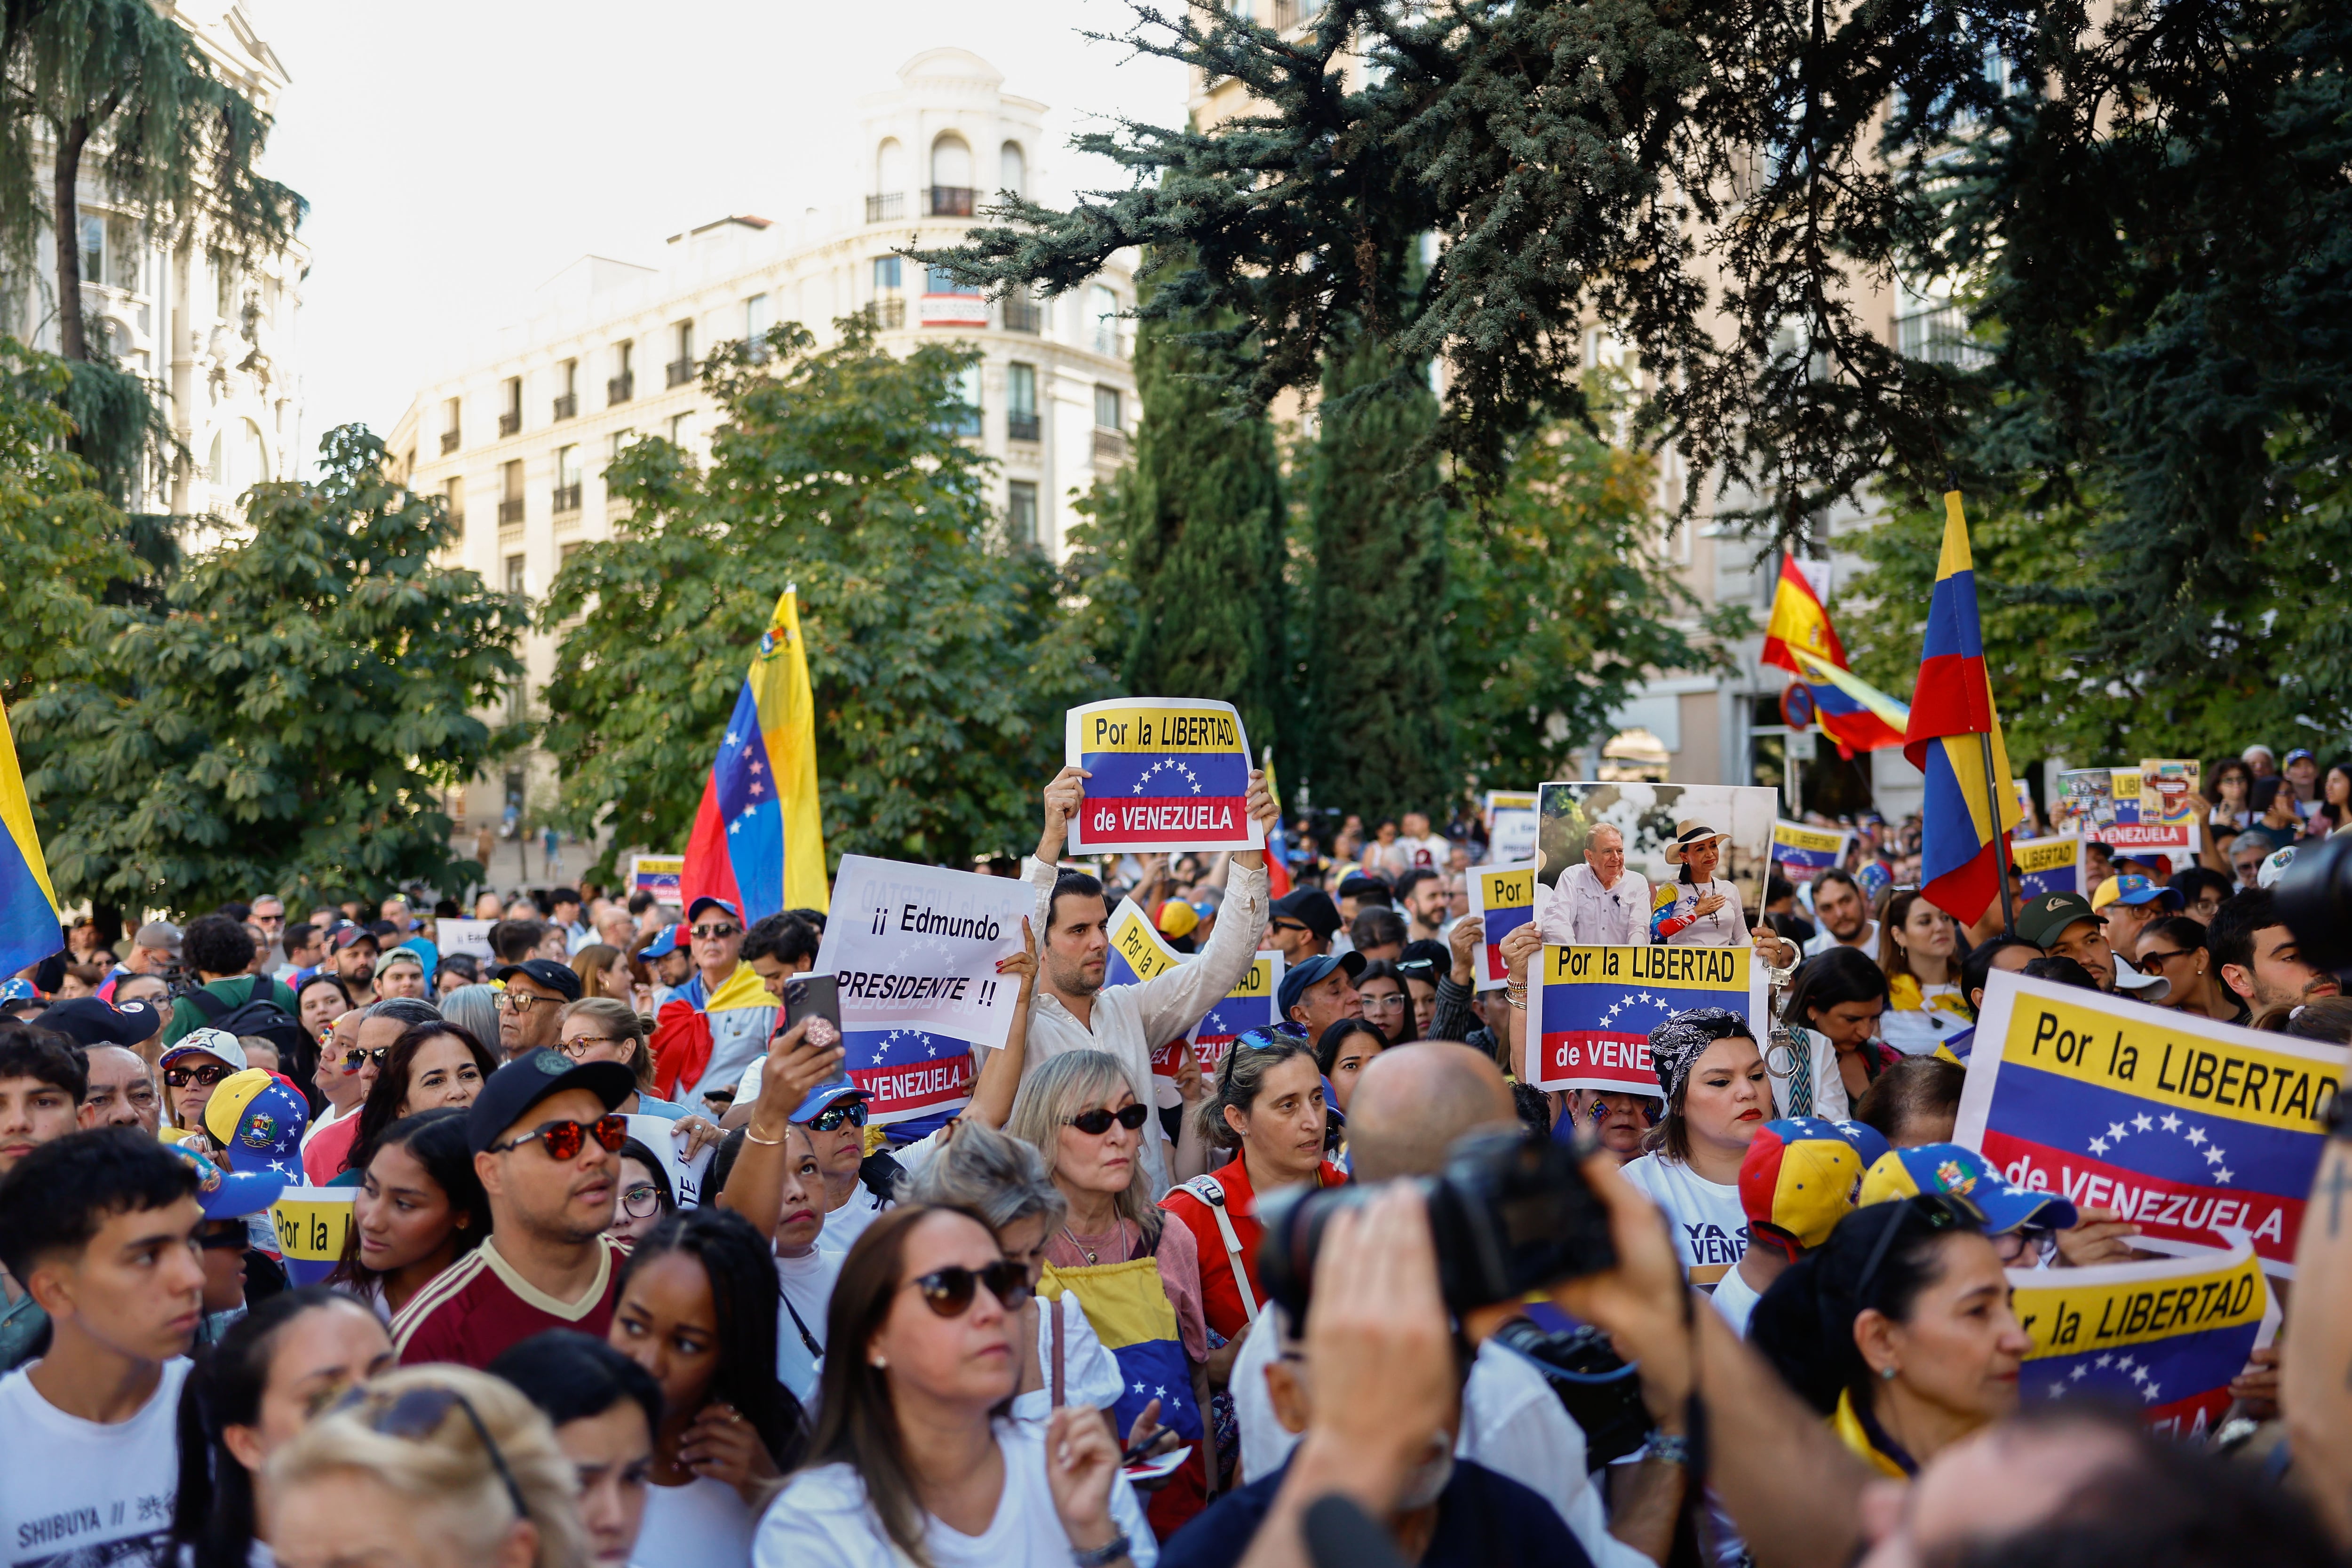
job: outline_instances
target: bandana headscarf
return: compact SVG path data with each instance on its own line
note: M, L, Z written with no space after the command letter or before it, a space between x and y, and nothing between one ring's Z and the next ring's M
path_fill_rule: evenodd
M1669 1106L1684 1084L1696 1062L1716 1040L1748 1035L1748 1021L1740 1015L1721 1007L1701 1007L1676 1014L1653 1029L1646 1039L1655 1070Z

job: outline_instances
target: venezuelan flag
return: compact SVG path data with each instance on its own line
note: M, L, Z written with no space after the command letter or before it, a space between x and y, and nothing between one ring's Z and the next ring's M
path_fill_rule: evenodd
M0 977L9 976L57 952L64 945L60 917L5 711L0 710L0 823L5 823L7 839L0 845Z
M1945 493L1946 526L1924 641L1923 655L1905 735L1905 755L1926 774L1921 878L1926 898L1964 923L1975 921L1999 894L2009 855L2007 834L2021 821L2004 742L1987 676L1971 554L1960 495L1957 490Z
M1122 1437L1151 1400L1160 1401L1160 1424L1175 1428L1186 1441L1200 1441L1203 1430L1175 1314L1154 1258L1146 1257L1118 1263L1066 1268L1045 1266L1038 1292L1048 1301L1069 1292L1083 1310L1098 1340L1118 1363L1126 1385L1112 1412Z
M1268 793L1275 804L1276 816L1274 824L1267 832L1264 854L1269 879L1269 896L1274 899L1285 896L1293 889L1288 862L1289 848L1271 746L1263 749L1263 766Z
M828 897L814 758L813 695L797 611L796 590L789 586L780 597L753 659L706 784L685 857L680 891L687 907L704 895L724 899L751 922L788 908L828 909Z
M1902 706L1851 675L1843 649L1826 611L1791 555L1784 557L1759 661L1798 674L1818 726L1838 745L1843 756L1901 745L1905 730Z

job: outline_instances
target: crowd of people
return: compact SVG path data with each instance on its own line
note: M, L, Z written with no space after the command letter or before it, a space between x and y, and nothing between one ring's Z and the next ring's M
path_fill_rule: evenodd
M998 963L1021 1005L957 1117L913 1134L877 1125L828 1031L782 1023L785 984L816 964L825 916L569 889L290 910L275 896L123 933L85 921L0 999L0 1563L174 1562L206 1568L950 1565L1351 1563L1651 1564L2340 1561L2298 1478L2333 1473L2279 1439L2297 1414L2267 1350L2239 1375L2229 1421L2187 1443L2087 1405L2021 1413L2008 1271L2129 1261L2138 1229L2114 1213L2015 1187L1953 1136L1976 1016L1995 968L2317 1041L2352 1042L2352 1002L2302 956L2270 890L2292 842L2342 827L2352 773L2257 749L2208 770L2207 847L2191 866L2104 855L2085 892L2016 892L2014 926L1958 923L1918 891L1916 824L1858 823L1849 862L1746 906L1712 825L1682 824L1654 888L1603 826L1499 947L1507 982L1486 989L1465 876L1486 854L1476 817L1291 826L1281 897L1260 850L1074 862L1065 851L1085 775L1066 768L1045 787L1034 853L992 868L1034 889L1021 951ZM1750 946L1773 984L1775 1022L1696 1007L1649 1032L1655 1089L1543 1091L1528 1081L1528 964L1546 943ZM1419 1194L1465 1138L1496 1133L1571 1148L1606 1218L1614 1260L1526 1300L1448 1308L1437 1215ZM1307 1296L1276 1299L1262 1250L1277 1205L1351 1184L1369 1192L1324 1227ZM1211 1051L1188 1037L1269 947L1286 959L1272 1023ZM1109 984L1111 913L1131 896L1185 961L1140 984ZM348 1193L350 1222L332 1257L280 1234L271 1210L291 1188ZM442 948L457 921L487 921L487 955ZM1249 811L1280 826L1256 774Z

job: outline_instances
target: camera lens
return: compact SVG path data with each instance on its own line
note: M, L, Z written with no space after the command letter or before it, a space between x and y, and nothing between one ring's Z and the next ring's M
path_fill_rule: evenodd
M2275 908L2295 936L2304 961L2330 973L2352 963L2352 836L2338 835L2300 848L2289 868L2274 887Z

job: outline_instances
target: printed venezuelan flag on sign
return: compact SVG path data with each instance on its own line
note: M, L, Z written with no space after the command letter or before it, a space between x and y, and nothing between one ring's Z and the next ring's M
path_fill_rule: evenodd
M1201 1440L1203 1431L1176 1317L1154 1258L1147 1257L1122 1262L1068 1268L1046 1265L1038 1293L1047 1302L1069 1291L1099 1340L1118 1363L1125 1385L1113 1411L1122 1440L1150 1400L1160 1400L1159 1423L1174 1428L1188 1441Z
M1203 1075L1215 1072L1236 1037L1251 1029L1271 1027L1276 1021L1276 996L1286 969L1280 953L1262 950L1233 990L1216 1002L1190 1034Z
M2022 878L2022 899L2030 900L2050 892L2082 892L2078 866L2081 840L2073 836L2012 841L2011 857Z
M2063 1269L2011 1270L2012 1309L2034 1344L2019 1373L2022 1402L2093 1399L2131 1406L2149 1424L2181 1436L2198 1436L2217 1421L2231 1402L2228 1387L2255 1349L2269 1342L2276 1320L2260 1263L2241 1234L2226 1251L2208 1251L2176 1259Z
M1475 990L1498 989L1507 984L1507 973L1499 945L1511 931L1533 920L1533 897L1537 869L1534 861L1521 864L1474 867L1467 871L1470 913L1482 920L1483 942Z
M1535 1027L1541 1045L1529 1069L1536 1087L1545 1089L1590 1089L1657 1096L1662 1092L1646 1043L1649 1031L1676 1014L1700 1007L1722 1007L1748 1017L1752 1028L1769 1029L1769 1018L1762 991L1763 973L1752 964L1752 948L1665 945L1615 947L1546 946L1541 951Z
M1069 848L1075 854L1262 847L1263 829L1245 811L1252 760L1240 716L1231 704L1196 700L1142 698L1094 703L1067 710L1065 763L1087 771L1079 816L1069 825Z
M1130 898L1122 898L1109 922L1105 986L1130 985L1152 979L1175 968L1187 958L1167 943L1140 906Z
M1979 1150L2014 1184L2114 1210L2142 1227L2141 1247L2175 1253L2220 1245L2230 1228L2243 1229L2266 1269L2290 1279L2301 1217L2326 1139L2319 1119L2340 1087L2345 1048L2244 1029L2063 984L1996 970L1990 980L1975 1033L1954 1140Z
M1809 882L1822 872L1841 866L1853 836L1850 830L1817 828L1802 823L1776 820L1772 831L1770 854L1783 878L1792 883Z

